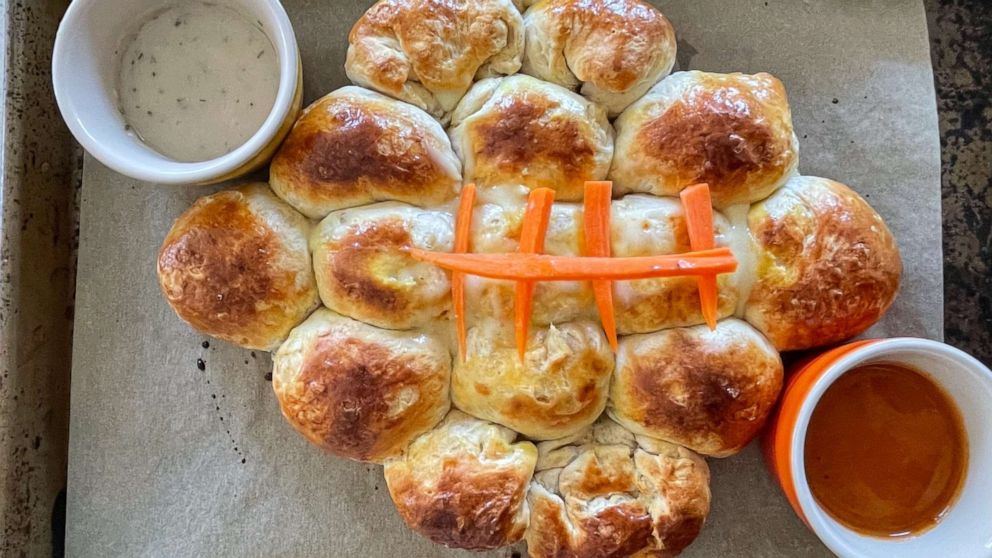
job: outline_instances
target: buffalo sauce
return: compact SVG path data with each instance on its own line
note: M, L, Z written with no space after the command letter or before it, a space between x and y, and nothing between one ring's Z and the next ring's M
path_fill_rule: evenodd
M852 529L871 536L898 537L917 534L935 525L950 507L963 483L968 457L967 439L960 413L942 389L922 373L897 364L871 364L852 369L840 377L828 388L814 410L807 431L805 443L805 473L813 496L834 519Z

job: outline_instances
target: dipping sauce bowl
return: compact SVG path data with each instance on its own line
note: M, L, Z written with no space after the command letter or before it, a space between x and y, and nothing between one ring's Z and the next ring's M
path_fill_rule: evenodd
M789 375L778 410L771 420L762 440L769 469L795 511L831 551L842 557L877 558L992 557L992 372L977 360L958 349L935 341L913 338L858 341L838 347L797 364ZM944 392L960 413L966 435L968 456L963 484L941 519L930 528L915 534L893 537L872 536L853 530L833 518L812 494L806 473L805 450L806 434L814 410L828 388L845 373L859 366L883 363L897 365L920 372Z
M60 110L70 130L82 146L102 163L120 173L144 181L166 184L210 184L242 176L266 164L290 130L300 110L302 99L302 71L296 39L289 19L279 0L223 0L223 4L236 10L250 21L257 22L270 41L278 58L278 88L273 106L257 131L243 143L224 155L204 161L192 162L178 161L163 155L146 145L130 129L119 108L118 83L122 54L128 46L128 38L136 33L142 24L155 14L177 4L177 0L73 0L58 29L53 56L54 90Z

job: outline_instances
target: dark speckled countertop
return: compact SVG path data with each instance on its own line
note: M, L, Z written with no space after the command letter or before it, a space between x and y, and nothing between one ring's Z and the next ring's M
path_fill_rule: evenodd
M940 122L942 153L943 230L945 309L945 340L992 366L992 99L992 3L987 0L926 0Z

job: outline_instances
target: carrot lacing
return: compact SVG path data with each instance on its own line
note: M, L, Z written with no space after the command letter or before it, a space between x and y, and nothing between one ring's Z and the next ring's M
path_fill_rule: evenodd
M472 218L476 191L475 184L467 184L462 189L457 212L455 227L454 253L468 253ZM465 359L467 342L466 337L466 332L464 272L452 272L451 283L451 289L453 312L456 320L457 338L460 358Z
M738 262L728 247L715 248L713 217L708 185L700 184L686 188L681 194L689 233L691 252L680 254L616 258L610 257L610 216L611 182L586 182L584 209L584 257L542 255L555 192L546 188L535 189L529 195L518 252L506 254L467 254L475 192L475 185L466 185L462 192L457 216L454 252L433 252L410 247L409 253L414 258L452 271L452 294L460 354L464 357L466 349L464 287L464 274L517 282L515 294L515 325L518 354L523 359L533 307L534 284L539 281L591 281L604 330L615 352L617 345L611 281L684 276L697 277L703 316L710 328L715 328L718 315L716 274L735 272Z
M687 187L681 191L680 196L684 209L691 250L707 250L715 247L713 215L710 192L708 184L702 183ZM718 296L717 279L715 273L697 276L697 287L699 292L701 311L705 321L711 330L715 330L718 317Z

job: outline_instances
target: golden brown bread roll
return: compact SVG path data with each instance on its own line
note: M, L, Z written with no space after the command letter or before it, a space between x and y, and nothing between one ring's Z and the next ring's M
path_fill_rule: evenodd
M748 224L756 246L755 282L747 302L745 318L766 335L778 350L795 350L831 344L859 334L878 321L894 300L899 285L902 267L897 244L881 217L859 196L847 186L827 179L803 176L793 178L775 195L752 207L748 215Z
M247 348L269 350L275 348L319 303L306 239L310 225L306 219L273 195L264 184L249 184L233 190L222 191L199 199L177 219L164 240L158 255L157 269L160 286L167 301L181 318L201 332Z
M456 359L452 380L452 396L456 407L475 416L501 424L533 439L549 439L571 434L592 423L605 409L610 376L614 365L612 352L598 322L584 321L530 328L528 346L523 363L519 358L512 329L505 324L489 321L468 330L467 355L463 359Z
M631 556L674 556L694 541L702 526L710 506L709 471L705 461L690 451L673 444L634 435L605 417L585 431L572 437L540 443L537 471L528 496L532 516L526 536L530 556L534 558L585 557L619 558Z
M434 266L412 259L403 249L412 246L429 250L448 252L453 248L453 217L450 212L422 209L395 202L385 202L372 205L332 212L312 232L310 241L319 292L325 305L334 311L380 327L402 329L423 325L450 309L450 283L446 272Z
M671 71L676 59L676 39L672 26L660 11L646 2L639 0L543 0L533 4L523 16L526 36L522 72L571 89L581 86L580 92L589 99L605 107L610 117L615 117Z
M505 184L522 184L530 188L547 187L556 190L558 201L582 200L584 181L605 179L613 153L613 132L603 108L564 88L526 75L515 75L510 77L479 81L464 97L453 114L449 133L452 145L462 162L465 181L484 187Z
M705 455L723 457L734 454L750 442L757 434L775 403L781 390L783 369L778 353L764 337L745 322L735 319L724 319L711 331L706 325L671 329L650 334L622 337L617 355L616 370L611 384L609 415L634 432L678 444Z
M455 548L474 550L492 549L515 543L522 538L529 520L529 512L525 496L537 460L537 449L528 441L513 442L518 435L509 429L473 418L458 411L452 411L438 427L416 439L402 457L386 462L384 474L390 494L399 513L409 527L436 543Z
M348 76L354 83L377 90L417 106L443 121L476 79L516 73L520 68L524 42L522 15L510 0L379 0L354 25L350 33L345 69Z
M653 87L646 95L626 109L615 122L617 132L616 153L609 176L614 181L615 193L640 192L673 196L686 186L702 182L710 184L714 206L721 208L740 203L752 203L768 196L796 171L798 156L798 143L792 128L791 115L784 87L780 81L768 74L720 74L691 71L674 73Z
M455 197L461 180L460 165L441 126L427 114L413 106L358 87L347 86L328 94L305 109L272 161L270 168L270 183L275 193L310 218L319 219L334 210L380 201L396 200L425 206L442 203Z
M356 460L380 463L387 458L400 454L415 437L433 428L449 410L450 355L446 347L434 337L424 333L383 330L339 315L322 307L295 329L274 355L273 386L283 414L292 426L314 444L336 455Z

